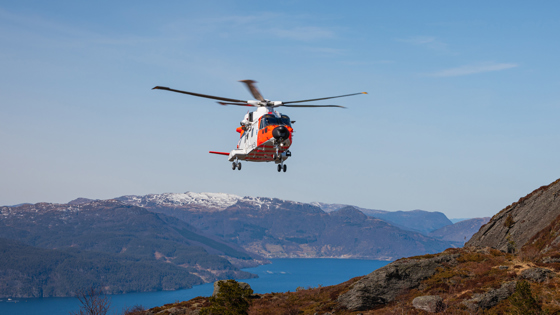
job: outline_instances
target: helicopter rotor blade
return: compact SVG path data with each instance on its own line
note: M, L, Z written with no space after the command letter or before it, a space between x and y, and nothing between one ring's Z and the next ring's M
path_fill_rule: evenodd
M221 105L225 106L229 105L244 106L252 107L256 107L256 105L254 105L246 103L238 103L222 102L216 102L219 103Z
M245 83L247 87L255 99L260 100L258 101L263 101L265 100L259 91L254 83L258 83L256 81L252 80L240 80L239 82Z
M229 102L246 103L246 101L242 100L226 98L208 95L190 92L168 88L168 87L157 86L153 88L152 89L152 90L157 89L162 90L166 90L179 93L191 95L195 96L200 97L218 100Z
M308 105L306 104L290 105L283 104L279 106L292 107L327 107L345 108L347 108L346 107L338 105Z
M367 94L367 92L359 92L361 93L356 93L343 95L337 96L320 98L303 100L295 101L283 102L283 104L287 104L298 103L314 101L330 99L344 97L362 94Z

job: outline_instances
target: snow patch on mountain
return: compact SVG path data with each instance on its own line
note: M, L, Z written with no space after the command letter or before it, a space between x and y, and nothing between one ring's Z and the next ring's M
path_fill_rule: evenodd
M223 193L209 193L205 192L201 193L189 192L183 193L174 193L152 194L141 196L130 195L114 198L125 203L141 207L147 205L171 206L175 206L198 205L222 210L234 204L242 198L236 195Z
M286 202L297 204L304 204L298 202L281 200L276 198L256 197L247 196L243 197L231 194L221 193L211 193L203 192L201 193L189 192L183 193L174 193L152 194L142 196L130 195L114 198L122 203L143 207L151 207L155 206L174 207L197 206L215 210L221 211L239 202L252 205L260 208L265 207L277 207Z

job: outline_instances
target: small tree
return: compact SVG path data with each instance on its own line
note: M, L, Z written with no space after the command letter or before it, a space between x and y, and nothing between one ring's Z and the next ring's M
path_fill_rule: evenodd
M516 223L513 218L511 214L512 213L509 213L504 222L504 226L508 228L508 229L510 228Z
M145 311L144 307L140 305L136 305L132 307L128 307L124 309L123 310L123 315L143 315Z
M210 306L202 308L199 314L202 315L247 315L249 310L250 302L249 298L253 293L253 289L243 289L236 280L218 281L219 291L216 296L209 297Z
M514 294L513 294L508 298L510 303L512 306L512 314L525 315L537 315L543 313L540 306L535 298L532 294L531 288L529 282L522 280L517 282Z
M71 315L105 315L108 313L110 306L110 299L103 293L101 289L97 290L93 286L89 289L85 289L77 292L76 296L81 304L80 309L77 313L75 312L70 312Z
M507 242L507 252L513 254L515 253L516 249L516 245L515 241L514 241L509 233L508 233L506 238Z

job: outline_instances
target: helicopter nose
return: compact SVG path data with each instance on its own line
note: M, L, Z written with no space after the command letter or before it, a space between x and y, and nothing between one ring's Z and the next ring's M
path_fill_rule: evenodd
M273 137L277 140L283 140L288 139L290 134L288 129L284 126L279 126L274 129L273 129L272 133Z

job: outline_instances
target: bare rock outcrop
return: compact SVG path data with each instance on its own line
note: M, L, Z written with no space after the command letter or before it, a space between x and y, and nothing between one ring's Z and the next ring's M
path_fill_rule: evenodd
M530 281L537 282L543 282L550 278L553 274L553 272L547 269L541 268L532 268L524 270L523 270L520 275L521 277Z
M442 267L444 263L449 263L455 260L459 256L456 254L444 254L446 253L434 257L414 259L404 259L396 261L372 272L354 284L349 291L339 296L338 301L341 306L353 311L367 310L379 305L387 304L392 301L401 293L409 289L415 288L419 286L421 281L435 274L437 268Z
M445 306L441 297L436 295L429 295L427 296L420 296L415 298L412 302L413 306L417 309L423 310L430 313L436 313L444 311Z
M477 294L471 299L463 302L464 305L472 311L476 311L480 309L488 309L497 305L501 301L507 298L513 294L515 290L517 281L511 281L509 282L503 283L501 287L497 289L494 289L482 294Z
M503 251L514 250L518 250L524 245L537 233L545 228L558 217L560 216L560 179L547 186L542 186L501 211L497 214L473 236L465 245L468 246L492 247Z

